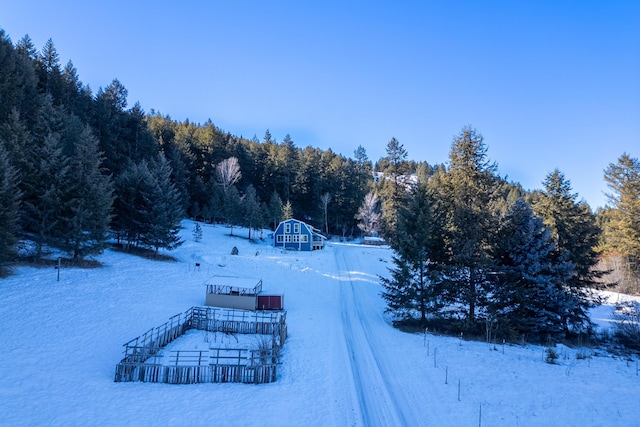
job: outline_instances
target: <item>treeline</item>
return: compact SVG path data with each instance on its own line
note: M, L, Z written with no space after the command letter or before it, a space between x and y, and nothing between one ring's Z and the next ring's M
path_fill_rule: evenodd
M126 88L116 79L95 93L81 82L71 60L63 68L51 39L39 52L27 35L15 44L0 29L0 267L15 259L18 240L33 243L23 252L40 259L51 248L63 249L69 258L78 259L100 252L111 237L124 248L171 249L180 244L178 233L180 221L185 216L247 227L250 231L276 225L284 216L294 216L309 222L326 232L344 235L358 233L356 214L359 205L372 184L372 164L362 146L355 150L353 159L332 152L309 147L299 149L289 135L277 142L267 130L262 140L237 137L221 130L210 121L203 124L176 121L153 111L147 115L138 103L128 109Z
M378 187L382 202L380 218L381 228L396 253L390 277L382 279L388 309L400 323L423 328L430 326L457 333L466 332L492 339L543 341L560 339L575 333L590 334L594 331L587 310L598 300L593 290L603 283L602 276L607 272L596 268L599 258L610 256L614 247L627 260L628 273L637 277L640 229L640 163L625 154L607 169L605 177L611 188L611 207L594 214L588 205L572 192L570 181L557 169L544 179L542 190L526 192L517 184L508 182L497 174L496 164L488 160L483 137L474 128L466 127L454 138L447 166L422 170L413 182L407 182L405 160L408 152L397 141L391 140L387 147L390 173Z

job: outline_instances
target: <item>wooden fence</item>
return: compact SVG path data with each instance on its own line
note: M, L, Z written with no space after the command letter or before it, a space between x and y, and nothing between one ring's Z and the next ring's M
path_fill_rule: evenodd
M211 365L189 366L169 366L154 364L141 364L121 363L116 366L116 381L123 382L130 382L134 381L175 384L217 383L232 382L238 382L250 384L262 384L276 381L277 369L277 364L268 364L257 366L235 365Z
M139 381L178 384L187 384L209 382L238 382L259 384L275 381L280 357L280 349L284 344L287 334L285 312L256 312L208 307L192 307L184 313L173 316L165 324L151 329L140 336L124 344L124 358L116 365L115 382ZM271 343L266 343L268 347L256 350L242 349L211 349L207 351L176 351L171 353L169 365L145 363L155 356L165 346L190 329L241 334L260 334L272 336Z

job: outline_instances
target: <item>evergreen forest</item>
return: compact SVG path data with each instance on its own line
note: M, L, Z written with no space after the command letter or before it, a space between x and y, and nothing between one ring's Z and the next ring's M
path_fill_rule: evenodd
M411 160L403 145L393 137L386 144L386 156L373 163L362 146L355 147L352 157L308 146L301 149L289 135L277 142L267 129L262 138L246 139L221 130L210 120L202 124L176 120L153 110L146 113L138 102L129 107L127 89L117 79L95 92L81 82L72 62L62 65L52 39L38 50L27 35L14 44L0 28L0 273L7 274L15 263L47 260L53 250L64 253L68 263L80 263L100 253L109 245L123 250L155 253L181 245L178 235L182 218L228 225L231 234L241 231L249 239L265 238L261 230L274 229L282 219L293 217L308 222L327 235L343 239L381 235L396 252L389 278L381 278L388 309L401 324L420 327L445 324L451 330L519 339L556 339L572 333L589 333L592 327L586 311L596 302L595 288L610 287L629 293L640 293L640 161L624 152L601 173L610 190L608 206L595 212L572 189L570 181L559 169L548 174L540 190L528 191L500 176L495 163L489 159L483 136L474 127L464 127L453 137L447 165Z

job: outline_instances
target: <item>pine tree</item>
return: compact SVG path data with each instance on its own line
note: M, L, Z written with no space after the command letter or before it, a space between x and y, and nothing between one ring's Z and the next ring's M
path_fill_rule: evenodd
M548 174L543 184L545 188L542 193L534 195L533 209L536 216L542 217L546 226L550 228L552 238L556 241L556 250L559 258L566 253L575 270L575 274L566 282L565 294L571 298L565 303L571 308L563 318L566 333L570 331L570 325L580 331L591 326L588 310L593 304L593 294L592 289L596 287L596 279L602 274L593 268L597 262L595 249L599 238L599 232L594 215L586 202L577 200L577 194L572 192L570 181L557 169Z
M27 177L35 172L36 165L31 162L32 154L34 147L33 141L29 131L18 110L14 108L8 115L4 124L0 126L0 139L4 140L5 149L18 176L18 181L21 181L22 176ZM20 182L21 190L24 183Z
M291 194L296 172L299 166L298 151L293 140L288 133L277 148L277 152L276 163L278 174L281 178L282 195L284 199L289 200Z
M304 212L306 217L311 218L317 218L320 204L320 198L324 189L322 185L323 167L322 152L318 149L310 147L306 147L303 151L300 158L300 166L295 179L294 191L290 199L285 201L290 203L292 209L284 214L283 218L287 219L293 217L294 212Z
M3 140L0 138L0 276L4 274L6 264L12 259L15 254L15 248L18 238L18 212L21 194L18 189L17 172L10 162L9 153L5 149Z
M605 225L603 238L609 251L621 254L624 259L624 270L629 281L640 278L640 162L625 153L619 157L618 162L609 164L605 171L604 178L611 192L607 195L610 208L608 212L608 220Z
M147 218L143 214L151 210L150 204L151 202L147 195L151 195L154 184L154 179L146 160L139 163L130 162L124 167L122 173L116 177L114 184L115 188L114 213L111 227L115 234L118 244L122 244L127 250L139 246L141 236L146 232Z
M242 225L248 228L248 238L251 239L251 230L260 230L264 225L264 213L260 202L257 197L255 189L253 185L249 185L242 200Z
M52 95L55 100L59 103L60 99L61 85L61 74L62 76L59 60L59 56L52 40L53 39L48 39L39 56L37 63L39 67L41 84L44 92Z
M276 191L274 191L269 202L268 208L268 212L274 232L280 222L283 218L283 211L284 207L282 201Z
M65 192L68 188L68 158L63 156L59 134L51 133L44 138L43 144L36 152L37 157L32 159L37 168L34 175L30 175L26 186L24 203L25 213L25 227L31 234L36 246L36 258L42 258L43 250L46 245L55 245L60 242L56 239L61 235L62 213L67 200Z
M380 278L385 289L382 295L387 303L387 310L404 319L412 319L417 312L420 317L420 323L423 327L427 319L427 313L434 314L441 308L441 288L442 277L440 267L444 259L442 238L443 234L442 220L435 208L435 201L428 188L424 185L414 189L407 207L398 211L397 238L391 243L397 254L392 258L396 268L391 269L391 279Z
M233 235L233 226L241 225L242 207L240 194L235 186L231 186L223 194L223 207L222 212L224 221L230 228L230 235Z
M495 175L496 165L486 159L487 148L482 137L474 128L466 127L454 138L449 156L449 170L444 174L436 176L435 180L438 184L438 199L439 209L446 214L446 223L445 244L449 251L448 268L449 295L452 303L461 304L469 327L475 322L476 311L486 303L487 288L489 284L486 274L493 270L493 263L489 251L495 229L495 217L491 211L497 180Z
M534 336L541 341L549 337L557 337L564 329L563 321L569 307L566 302L571 300L571 296L565 294L565 285L574 272L573 265L568 260L568 254L558 254L549 230L544 225L542 219L534 216L531 207L522 199L517 199L501 218L493 253L496 262L495 287L489 303L489 311L493 318L501 324L501 330L506 333Z
M203 234L202 227L201 227L199 222L197 221L196 220L195 225L193 231L193 237L195 242L199 242L202 240Z
M396 138L392 138L388 143L386 147L387 156L383 159L387 166L382 171L384 176L378 183L377 193L381 200L382 204L382 221L381 228L384 236L390 243L396 236L397 232L396 230L398 211L406 202L407 195L408 191L407 186L407 180L408 170L406 161L408 154L405 148L399 142Z
M102 157L98 150L98 141L93 135L89 127L86 125L75 144L73 155L70 160L68 186L66 192L67 198L62 218L61 248L68 251L74 259L100 253L105 246L107 241L113 201L113 188L110 178L103 174L101 167Z
M179 194L171 180L171 167L164 156L160 155L151 169L151 173L154 179L149 193L142 195L149 200L148 210L143 212L146 228L140 239L142 243L155 249L156 253L160 248L171 250L180 246L184 242L179 238L180 223L184 216L184 211L180 201Z
M0 127L12 111L16 112L31 125L36 119L36 114L41 98L37 90L38 80L36 76L35 63L36 51L27 35L23 40L25 44L18 43L15 49L7 35L0 28L0 83Z

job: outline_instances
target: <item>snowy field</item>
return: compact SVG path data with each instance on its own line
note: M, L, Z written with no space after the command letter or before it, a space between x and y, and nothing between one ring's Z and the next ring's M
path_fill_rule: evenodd
M201 243L192 240L193 223L185 220L183 236L187 243L172 253L177 262L151 261L107 250L98 260L105 266L95 269L62 269L59 283L54 268L17 268L13 276L0 280L0 426L307 426L640 426L640 377L636 360L628 361L593 349L557 347L560 357L556 366L544 362L544 347L492 345L424 334L406 334L393 329L384 311L377 275L386 275L391 256L390 249L331 243L321 252L284 254L265 243L251 243L244 238L228 236L229 229L205 225ZM264 293L284 294L289 336L285 344L277 382L263 385L229 384L176 385L114 382L115 365L122 359L123 344L193 306L204 305L206 279L216 275L262 278ZM600 325L610 323L611 305L593 311ZM239 256L230 255L233 245L239 248ZM246 231L234 229L234 233L246 237Z

